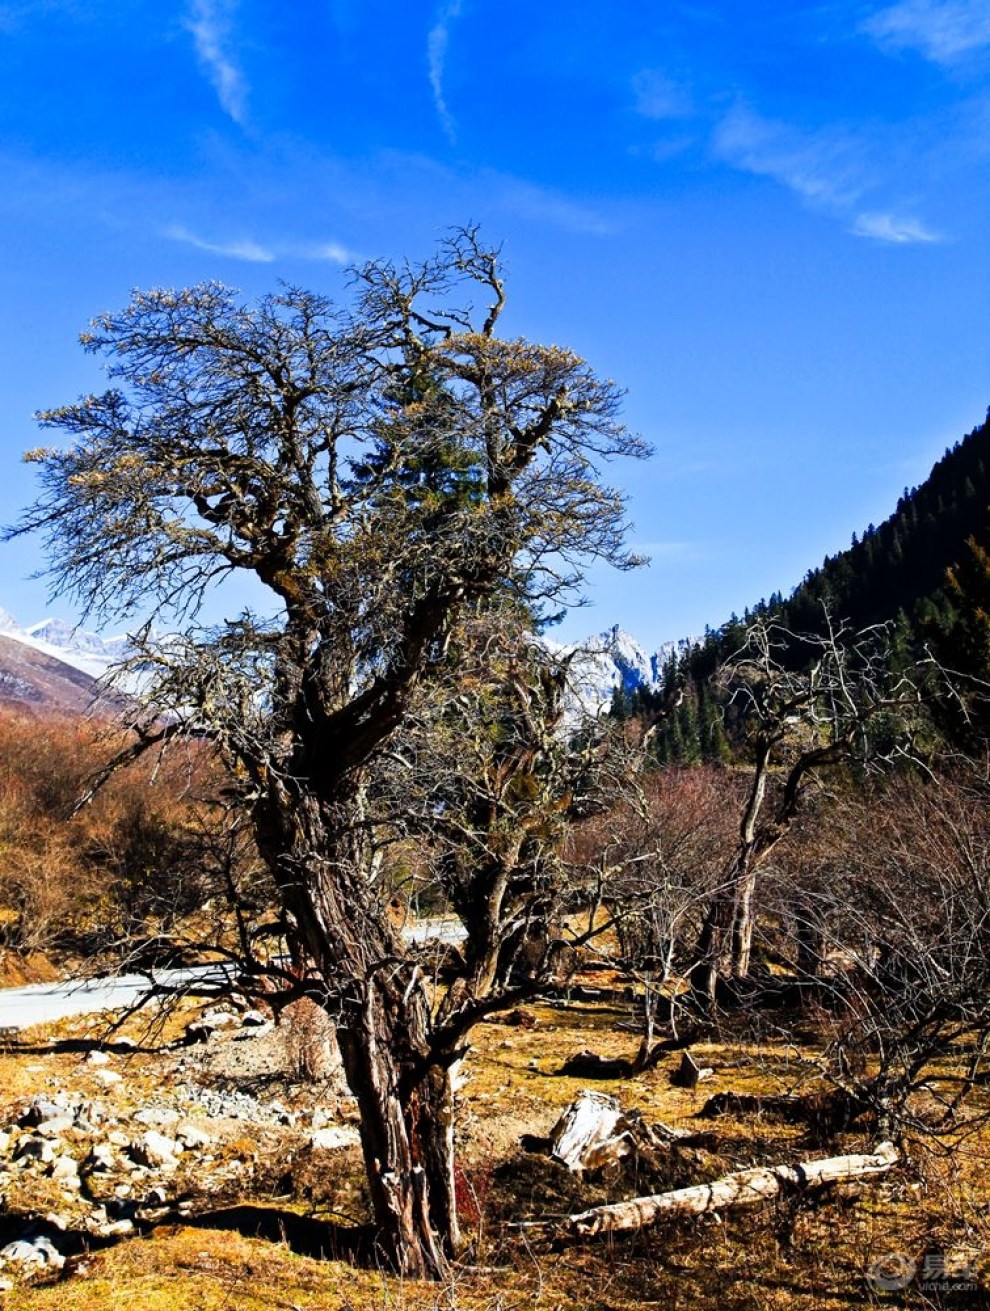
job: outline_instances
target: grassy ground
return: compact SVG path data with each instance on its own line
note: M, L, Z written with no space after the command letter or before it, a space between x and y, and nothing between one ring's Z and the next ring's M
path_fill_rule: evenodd
M990 1206L990 1135L981 1131L943 1148L919 1140L909 1144L909 1159L883 1180L854 1191L836 1189L813 1204L739 1213L676 1224L622 1241L555 1248L528 1222L562 1215L596 1203L655 1189L658 1179L618 1170L600 1180L580 1181L518 1147L522 1133L544 1134L559 1113L589 1083L556 1075L564 1058L585 1047L607 1056L631 1056L636 1038L615 1028L622 1011L590 1004L563 1009L538 1006L533 1029L494 1024L479 1026L461 1104L461 1197L471 1241L469 1256L444 1287L399 1280L334 1259L314 1259L333 1212L360 1208L360 1163L356 1152L344 1153L334 1163L260 1169L244 1192L204 1206L184 1224L164 1223L146 1233L79 1255L59 1282L15 1287L0 1298L4 1311L251 1311L255 1308L326 1308L332 1311L503 1311L531 1306L553 1311L625 1311L653 1307L699 1311L703 1308L818 1311L864 1306L989 1308ZM807 1051L764 1035L758 1041L740 1030L695 1051L717 1074L693 1092L672 1087L669 1076L678 1058L636 1079L597 1082L596 1087L670 1125L699 1127L695 1118L709 1095L722 1091L765 1093L807 1089ZM23 1048L0 1054L0 1099L8 1108L51 1086L87 1088L93 1076L81 1061L77 1043L98 1033L91 1020L62 1025L62 1050L49 1049L48 1034L34 1034ZM715 1121L719 1139L713 1152L693 1158L687 1174L706 1179L739 1166L830 1154L809 1146L800 1127L751 1117ZM127 1076L115 1095L139 1103L162 1079L156 1057L144 1052L118 1066ZM902 1289L886 1289L868 1277L873 1262L898 1253L917 1264L918 1274ZM31 1211L32 1200L6 1188L6 1213ZM840 1138L835 1150L866 1150L865 1136ZM38 1195L32 1209L43 1215L51 1200ZM307 1089L294 1090L304 1105Z

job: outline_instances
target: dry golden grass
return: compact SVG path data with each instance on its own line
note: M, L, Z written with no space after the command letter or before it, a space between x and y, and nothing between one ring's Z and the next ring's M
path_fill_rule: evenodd
M568 1055L587 1047L607 1056L631 1056L637 1038L614 1028L622 1010L586 1005L565 1009L540 1005L532 1030L493 1022L478 1027L462 1096L462 1158L465 1208L473 1244L469 1260L444 1287L419 1284L291 1250L292 1218L329 1219L328 1197L349 1192L348 1215L360 1202L358 1153L335 1159L334 1169L355 1176L339 1179L321 1195L299 1167L292 1196L241 1195L255 1226L264 1222L270 1237L251 1237L251 1224L231 1230L231 1212L208 1211L186 1226L167 1225L87 1255L68 1278L47 1286L18 1287L0 1299L4 1311L239 1311L326 1308L330 1311L510 1311L531 1307L557 1311L641 1311L645 1308L742 1311L836 1311L865 1305L976 1310L990 1305L986 1255L990 1253L990 1134L984 1129L943 1149L915 1141L908 1162L879 1183L852 1191L837 1190L816 1202L677 1224L620 1241L554 1249L540 1231L519 1227L519 1221L555 1216L628 1193L628 1175L582 1184L517 1148L521 1132L542 1133L587 1082L555 1075ZM677 1056L637 1079L599 1081L595 1086L668 1125L691 1125L707 1098L715 1092L777 1093L811 1088L798 1054L785 1043L728 1036L698 1049L716 1076L692 1092L672 1087L668 1078ZM824 1153L809 1147L801 1128L754 1117L722 1117L711 1172L763 1160L791 1161ZM900 1251L920 1262L926 1253L959 1253L979 1265L980 1288L874 1290L865 1276L873 1260ZM0 1088L10 1104L56 1083L87 1088L91 1076L77 1053L41 1053L40 1041L33 1051L0 1053ZM154 1057L129 1058L125 1091L110 1094L136 1104L155 1087ZM60 1025L63 1038L95 1033L91 1020ZM863 1150L865 1138L849 1134L836 1150ZM26 1209L27 1198L9 1196L10 1209ZM50 1200L38 1195L34 1207L44 1211Z

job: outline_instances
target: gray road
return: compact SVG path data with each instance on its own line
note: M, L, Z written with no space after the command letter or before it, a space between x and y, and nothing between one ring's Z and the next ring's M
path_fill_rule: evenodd
M145 975L123 974L117 976L39 984L0 990L0 1028L24 1028L76 1015L121 1008L133 1004L148 991L149 981ZM404 931L407 941L421 943L431 941L456 942L464 938L464 927L455 919L430 919L416 922ZM218 981L223 977L223 966L155 971L154 978L159 985L172 988L193 982Z
M148 991L149 981L145 975L123 974L118 976L38 984L0 990L0 1027L20 1029L76 1015L126 1007L134 1003ZM156 983L169 987L219 976L216 966L199 969L163 970L155 972Z

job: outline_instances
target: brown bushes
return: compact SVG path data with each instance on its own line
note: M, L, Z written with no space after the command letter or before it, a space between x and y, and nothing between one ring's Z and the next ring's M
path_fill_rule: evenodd
M205 749L190 743L158 762L147 761L112 778L76 816L72 812L91 778L120 744L121 738L96 722L58 717L40 719L4 709L0 713L0 943L21 950L96 952L118 945L167 938L181 920L205 906L221 882L228 891L236 873L232 866L251 859L251 852L234 852L216 803L220 780L216 766Z

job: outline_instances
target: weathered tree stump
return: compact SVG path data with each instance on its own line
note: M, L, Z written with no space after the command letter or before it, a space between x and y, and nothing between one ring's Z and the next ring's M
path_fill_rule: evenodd
M671 1074L671 1082L676 1086L692 1090L697 1087L699 1082L712 1078L715 1072L713 1068L700 1066L688 1051L684 1051L678 1069Z
M624 1129L619 1127L623 1115L617 1098L586 1089L563 1113L550 1135L550 1156L574 1172L599 1168L608 1161L621 1159L634 1149Z

